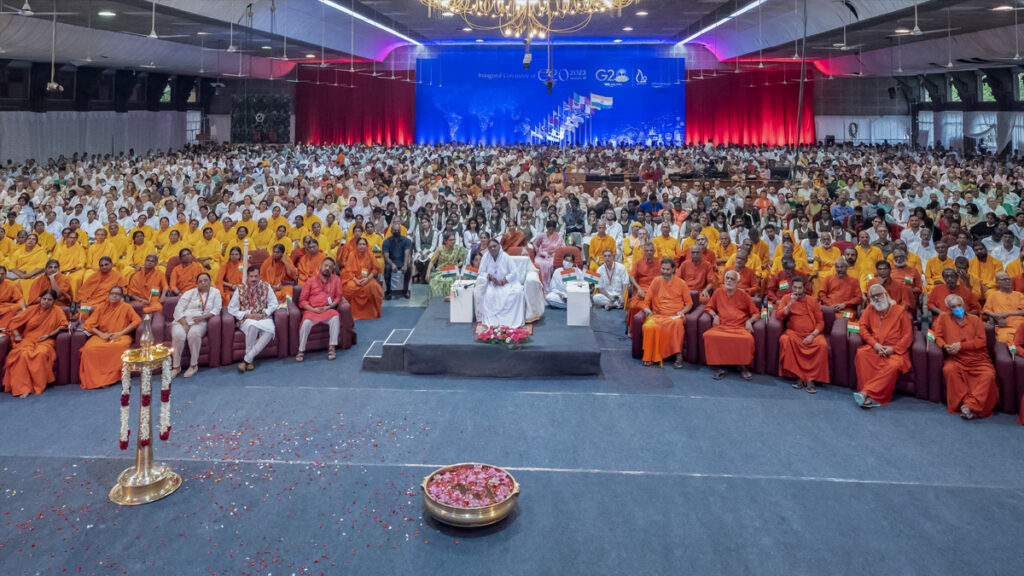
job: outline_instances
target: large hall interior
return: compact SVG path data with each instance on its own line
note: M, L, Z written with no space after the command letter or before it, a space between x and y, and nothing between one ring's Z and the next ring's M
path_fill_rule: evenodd
M1024 0L0 0L0 575L669 574L761 575L1020 574L1024 545Z

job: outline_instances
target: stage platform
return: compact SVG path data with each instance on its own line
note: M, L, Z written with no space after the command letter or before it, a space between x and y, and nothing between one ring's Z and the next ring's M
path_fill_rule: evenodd
M601 369L601 352L591 327L571 327L566 325L566 311L547 308L544 317L534 324L533 335L521 350L510 350L504 346L485 344L474 341L472 324L450 324L449 319L449 304L439 297L431 300L413 330L394 330L386 340L374 342L363 357L363 369L369 371L496 378L591 376L599 374Z

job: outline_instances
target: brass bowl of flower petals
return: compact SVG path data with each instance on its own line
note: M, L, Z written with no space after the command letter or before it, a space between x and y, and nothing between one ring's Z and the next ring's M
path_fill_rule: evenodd
M480 463L461 463L438 469L424 478L422 484L424 508L437 520L453 526L470 528L487 526L501 521L515 509L521 487L509 472L499 467Z

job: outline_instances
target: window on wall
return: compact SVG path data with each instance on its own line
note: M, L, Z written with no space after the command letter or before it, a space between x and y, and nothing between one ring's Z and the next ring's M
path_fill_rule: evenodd
M198 110L188 110L186 113L186 139L187 143L195 143L202 131L202 113Z
M170 85L166 85L164 89L160 99L160 103L171 103L171 90Z
M1024 100L1024 72L1017 72L1017 100Z
M962 98L960 92L955 83L951 79L950 84L950 102L962 102Z
M981 92L981 102L996 102L996 99L994 95L991 87L986 80L988 80L987 75L983 75L980 80Z
M932 99L931 95L929 91L926 87L922 86L921 89L921 101L927 103L931 103Z

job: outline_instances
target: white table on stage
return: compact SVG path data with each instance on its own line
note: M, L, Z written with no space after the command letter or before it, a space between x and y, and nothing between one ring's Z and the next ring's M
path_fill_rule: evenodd
M569 282L567 285L567 326L590 326L591 299L591 288L589 284L585 282Z
M475 281L462 280L458 280L451 286L450 309L450 323L474 323L474 313L473 306Z

